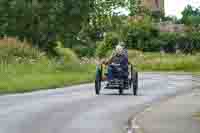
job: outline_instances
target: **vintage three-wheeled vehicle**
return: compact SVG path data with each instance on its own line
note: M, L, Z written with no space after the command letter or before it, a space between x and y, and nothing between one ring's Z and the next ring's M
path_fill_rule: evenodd
M96 72L95 87L95 91L96 95L99 95L102 89L116 89L118 90L120 95L122 95L125 89L126 90L130 89L132 90L132 94L136 96L137 95L138 87L138 72L134 69L133 65L129 63L128 67L127 72L124 72L123 70L123 66L119 65L121 64L115 64L113 63L108 66L112 68L113 79L112 80L108 79L108 74L106 70L107 65L103 64L101 64L97 65ZM104 85L104 86L102 85L103 83Z

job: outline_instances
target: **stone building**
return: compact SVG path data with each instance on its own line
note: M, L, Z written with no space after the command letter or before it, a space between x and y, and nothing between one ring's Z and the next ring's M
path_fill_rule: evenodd
M164 14L165 8L164 0L140 0L142 5L153 12L163 12Z
M183 33L187 31L188 31L188 27L183 24L175 24L172 22L161 22L157 24L155 24L160 31L163 32L179 32Z

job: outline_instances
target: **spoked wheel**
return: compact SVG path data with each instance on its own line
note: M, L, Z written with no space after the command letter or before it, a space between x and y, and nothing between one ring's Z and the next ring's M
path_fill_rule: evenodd
M137 96L138 86L138 72L135 71L134 73L133 66L131 66L131 86L133 90L133 95L136 96Z
M138 86L138 72L135 72L133 80L133 92L134 96L137 96Z
M123 95L123 88L119 88L119 94L122 95Z
M98 68L97 67L96 73L95 86L95 91L96 95L99 95L100 93L101 87L102 73L102 67Z

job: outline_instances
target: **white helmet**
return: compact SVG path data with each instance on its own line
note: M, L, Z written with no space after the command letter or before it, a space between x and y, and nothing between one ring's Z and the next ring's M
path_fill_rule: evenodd
M116 53L119 54L123 54L123 50L124 50L122 46L121 45L117 45L116 48Z

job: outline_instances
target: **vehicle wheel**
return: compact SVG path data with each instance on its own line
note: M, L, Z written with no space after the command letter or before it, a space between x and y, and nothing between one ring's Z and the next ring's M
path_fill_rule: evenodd
M129 81L129 87L132 88L134 76L133 67L133 65L131 65L131 77Z
M134 76L132 80L133 94L135 96L137 96L138 86L138 72L135 72Z
M123 95L123 88L120 88L119 90L119 94L122 95Z
M102 73L100 69L97 69L95 83L95 91L96 95L99 95L100 94L101 86L101 73Z

